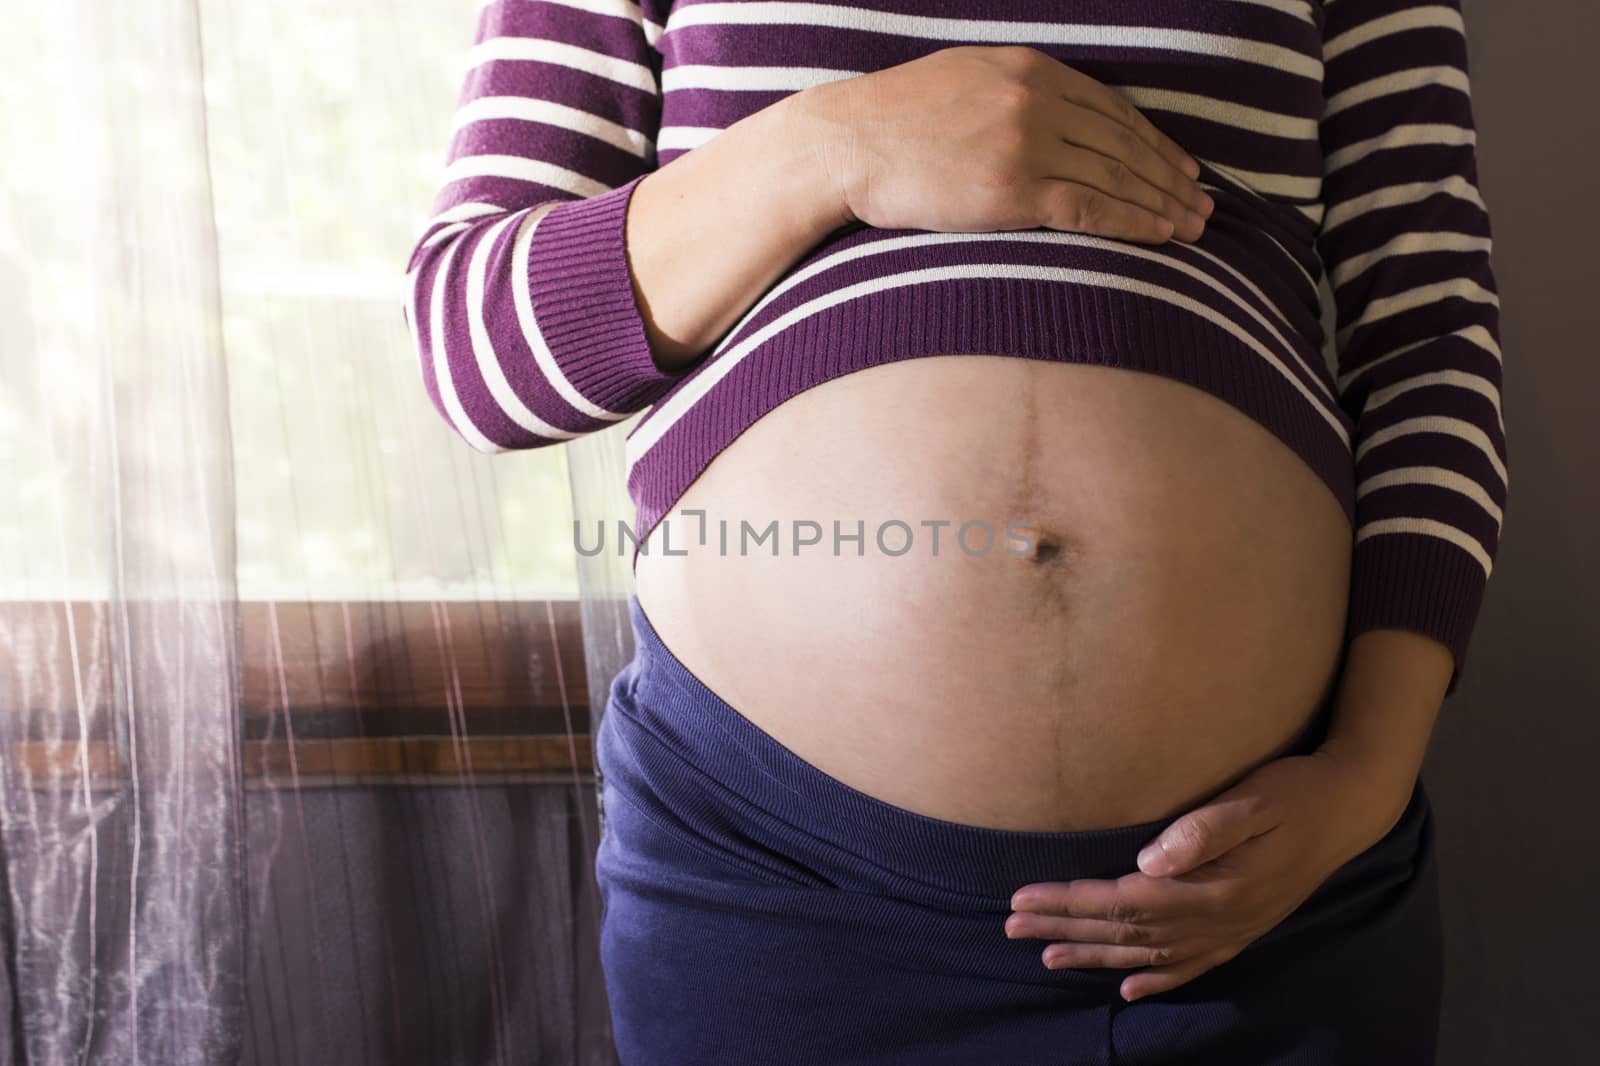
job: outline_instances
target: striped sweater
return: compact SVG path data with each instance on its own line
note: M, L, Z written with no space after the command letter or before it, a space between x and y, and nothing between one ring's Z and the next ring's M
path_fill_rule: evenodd
M1479 189L1461 0L870 0L866 3L675 0L495 0L482 6L438 193L408 260L404 311L428 393L440 414L471 446L487 452L548 446L648 410L627 435L628 484L641 533L653 527L712 458L765 412L810 386L884 361L960 352L1106 364L1166 375L1208 391L1254 418L1302 457L1343 503L1355 542L1346 639L1379 626L1424 633L1451 649L1454 693L1497 548L1508 488L1497 301L1488 213ZM1150 245L1046 228L974 234L845 226L806 252L690 367L667 372L655 366L625 258L624 221L630 195L642 176L793 91L901 63L954 44L1030 45L1120 91L1202 164L1200 184L1216 203L1200 240ZM1325 273L1334 299L1336 366L1329 367L1319 285Z

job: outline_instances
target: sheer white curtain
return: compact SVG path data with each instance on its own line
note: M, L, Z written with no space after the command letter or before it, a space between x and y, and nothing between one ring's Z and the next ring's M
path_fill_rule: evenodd
M598 832L588 718L629 653L627 560L611 551L579 563L571 527L632 517L621 486L621 427L571 446L571 483L563 449L485 457L463 446L429 407L400 311L404 262L437 183L478 2L362 4L64 0L8 8L0 84L0 574L0 1063L611 1063L590 866Z
M637 419L631 418L604 431L573 440L566 446L575 524L574 539L590 550L577 556L587 687L594 730L603 716L609 683L634 655L634 643L628 601L634 587L630 556L619 536L620 523L636 530L634 508L626 493L625 438ZM603 829L604 812L597 787L599 826ZM596 770L597 784L604 779Z

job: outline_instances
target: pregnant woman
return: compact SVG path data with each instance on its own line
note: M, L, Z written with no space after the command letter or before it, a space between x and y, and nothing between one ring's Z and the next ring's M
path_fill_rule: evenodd
M1418 773L1439 704L1455 689L1497 547L1507 491L1496 298L1458 0L1101 0L837 3L500 0L485 6L435 209L411 256L406 311L431 399L461 437L484 452L550 446L646 411L627 436L628 484L637 508L635 658L615 680L596 738L606 822L595 869L604 899L601 948L617 1047L626 1066L832 1064L1430 1063L1434 1055L1442 967L1432 817ZM1318 284L1327 277L1336 329L1326 338Z

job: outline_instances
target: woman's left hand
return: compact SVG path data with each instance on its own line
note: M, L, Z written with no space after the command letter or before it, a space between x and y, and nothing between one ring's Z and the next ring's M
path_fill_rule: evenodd
M1007 937L1051 940L1042 957L1050 968L1083 967L1142 968L1124 978L1119 990L1126 1001L1173 989L1231 959L1293 912L1339 867L1379 840L1396 823L1408 797L1396 795L1398 785L1378 786L1354 753L1326 745L1309 753L1272 759L1204 804L1180 816L1138 854L1139 870L1113 880L1086 879L1028 884L1013 894Z

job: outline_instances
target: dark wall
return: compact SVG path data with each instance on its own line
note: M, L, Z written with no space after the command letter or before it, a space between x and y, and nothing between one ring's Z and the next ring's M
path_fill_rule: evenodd
M1510 494L1499 553L1460 692L1444 705L1423 772L1437 811L1447 933L1447 986L1441 1066L1595 1061L1596 992L1600 990L1600 919L1597 915L1596 846L1600 836L1600 474L1600 293L1592 292L1600 213L1595 193L1600 162L1600 55L1600 6L1579 0L1530 4L1465 0L1482 187L1491 215L1494 261L1501 298Z

